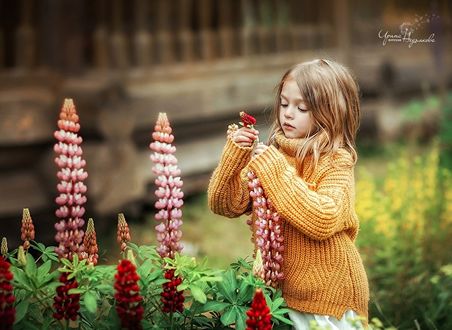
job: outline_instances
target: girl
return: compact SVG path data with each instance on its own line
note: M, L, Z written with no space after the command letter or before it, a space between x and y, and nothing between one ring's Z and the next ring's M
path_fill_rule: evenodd
M309 329L310 321L315 320L321 326L328 326L332 329L354 329L348 320L360 316L367 327L369 293L367 276L360 256L354 244L358 233L359 223L354 207L354 166L357 160L355 137L359 125L360 113L358 86L346 68L332 61L321 59L295 65L284 74L278 86L273 115L274 124L271 130L268 145L260 144L253 148L259 132L253 129L244 127L229 133L221 159L210 180L208 191L208 202L212 212L229 217L237 217L252 210L252 204L249 196L247 172L251 170L257 175L266 194L283 220L282 224L285 248L283 270L285 277L281 287L285 299L290 309L289 315L296 329Z

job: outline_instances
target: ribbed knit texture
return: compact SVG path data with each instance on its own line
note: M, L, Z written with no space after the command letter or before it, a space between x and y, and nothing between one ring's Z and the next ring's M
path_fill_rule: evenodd
M351 309L367 319L369 295L368 281L361 258L354 243L359 229L359 222L354 209L355 198L354 183L354 168L351 155L344 149L340 149L334 157L321 156L315 171L312 171L311 156L306 157L303 166L307 177L300 177L295 168L297 147L303 139L288 139L280 132L276 137L276 146L270 146L263 154L251 159L252 148L242 148L228 138L221 159L210 180L208 191L208 201L210 209L215 213L229 217L237 217L252 210L247 184L248 180L246 175L249 170L254 171L259 178L267 196L271 199L275 208L283 219L282 223L285 246L283 271L285 276L282 286L283 295L289 307L302 312L333 316L340 319L347 309Z

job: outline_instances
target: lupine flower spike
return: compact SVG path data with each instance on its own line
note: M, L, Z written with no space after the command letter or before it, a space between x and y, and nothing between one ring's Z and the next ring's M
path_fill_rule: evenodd
M84 246L85 252L83 252L89 264L96 265L98 261L98 247L97 243L95 227L94 226L94 222L92 218L89 218L87 228L84 237Z
M257 289L252 302L251 307L247 312L248 317L246 321L247 326L246 330L272 330L271 317L270 310L266 303L265 298L261 289Z
M6 237L3 237L1 243L1 255L6 258L6 257L8 253L8 246Z
M82 139L78 134L80 128L78 116L72 99L65 99L60 115L58 123L58 130L53 134L58 141L54 147L54 151L59 155L54 159L60 170L57 174L58 179L61 180L57 187L59 195L55 200L59 207L56 212L56 216L60 219L55 225L57 232L55 239L60 245L55 249L60 258L66 258L71 260L74 253L80 256L83 251L83 232L82 228L84 224L83 218L85 211L83 206L87 200L86 195L87 187L83 182L88 175L84 168L86 164L85 160L82 158L83 152L81 147Z
M162 311L166 313L173 313L177 311L181 313L183 312L184 306L183 304L184 302L183 290L178 292L177 286L181 284L183 279L178 276L175 276L175 269L170 269L165 271L165 278L169 281L163 284L163 291L161 294L161 301L163 305Z
M23 211L22 221L21 232L21 238L24 242L23 246L27 252L30 245L30 241L35 239L35 232L34 227L30 213L28 208L24 208Z
M57 289L57 293L54 299L54 305L55 311L53 317L58 320L69 320L69 326L73 327L77 324L78 313L80 306L79 302L80 300L80 294L69 294L69 289L74 289L78 287L78 283L75 278L68 279L68 273L64 272L60 276L59 280L61 284Z
M15 321L15 310L14 305L15 297L13 293L13 286L10 284L13 279L13 275L9 269L11 265L0 255L0 329L13 329L13 325Z
M282 272L283 258L282 254L284 250L280 217L272 205L270 200L266 197L262 186L257 176L251 170L248 174L248 185L253 203L253 207L256 218L254 225L251 219L247 221L253 231L256 248L254 275L263 279L266 284L275 287L284 277ZM255 118L244 112L240 112L241 121L240 125L252 128L256 123Z
M123 213L119 213L118 216L117 236L117 240L120 246L121 253L125 253L126 252L127 244L131 239L129 227L126 221L125 217Z
M176 147L172 145L174 138L172 134L172 129L165 113L160 113L157 120L152 136L154 140L150 145L150 149L155 152L150 157L154 164L152 170L157 177L155 181L158 188L155 192L158 199L154 206L160 211L155 215L155 219L160 222L155 228L157 232L157 239L159 243L157 250L161 257L167 257L174 258L175 253L181 251L183 247L180 241L182 234L181 230L179 229L182 224L182 213L181 208L183 204L183 199L184 194L181 190L183 183L180 177L181 172L177 164L177 158L173 155L176 151Z
M143 317L144 309L142 305L142 301L143 299L140 294L140 289L138 285L138 281L140 278L136 272L136 268L131 261L127 259L122 259L117 268L117 272L115 276L116 281L114 286L116 291L115 297L116 301L116 310L121 321L122 327L128 329L142 329L141 322Z

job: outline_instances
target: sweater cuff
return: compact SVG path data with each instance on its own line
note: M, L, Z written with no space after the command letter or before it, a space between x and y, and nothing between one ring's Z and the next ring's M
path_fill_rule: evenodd
M236 169L242 169L246 166L250 159L253 147L242 147L235 143L231 138L227 138L227 141L223 151L223 157L222 161L231 164L235 164L234 167Z
M259 176L261 176L260 173L261 173L265 176L275 177L282 173L283 170L287 168L286 160L282 154L273 146L269 146L263 153L256 157L252 158L248 165L251 170Z

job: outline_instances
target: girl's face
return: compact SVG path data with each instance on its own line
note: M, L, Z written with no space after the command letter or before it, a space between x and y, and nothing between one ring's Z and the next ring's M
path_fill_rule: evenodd
M297 84L294 79L289 79L284 82L280 97L280 103L279 118L282 130L287 138L301 138L306 137L309 132L310 132L313 125L313 121L311 115L304 102Z

